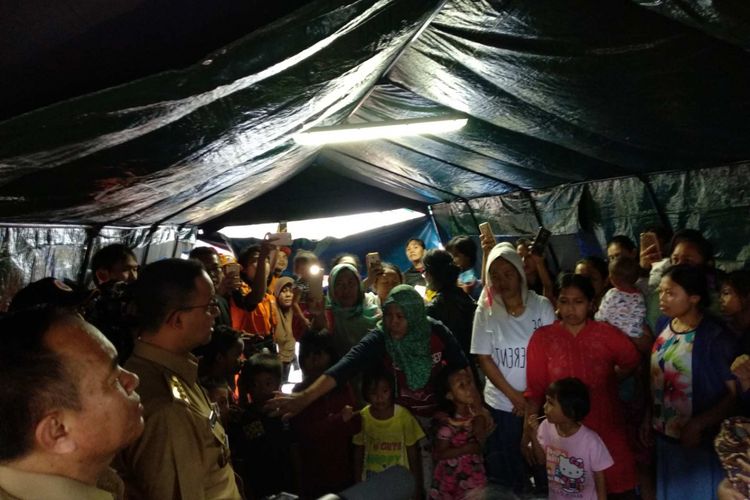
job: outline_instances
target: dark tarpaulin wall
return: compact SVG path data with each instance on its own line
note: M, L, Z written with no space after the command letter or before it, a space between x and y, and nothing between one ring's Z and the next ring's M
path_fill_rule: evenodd
M2 225L0 229L0 311L4 311L15 293L29 283L50 276L61 279L90 283L91 278L89 268L91 256L101 247L114 243L124 243L133 249L140 263L144 264L168 257L179 256L193 246L198 231L194 228L180 228L173 226L133 228L37 225L33 226ZM92 251L88 256L85 250L90 243Z
M530 199L544 226L558 236L575 235L576 239L567 239L564 245L553 237L552 248L566 255L599 253L614 234L625 234L637 242L639 233L647 226L667 222L673 229L692 228L700 230L715 245L719 265L727 269L740 267L750 260L750 228L747 223L750 212L750 163L740 163L721 167L684 172L659 173L646 176L641 180L633 177L596 181L584 184L564 185L528 194L522 193L470 200L469 204L456 202L434 205L432 211L440 230L446 234L479 234L474 221L490 221L496 234L503 237L533 235L538 225ZM566 259L560 267L570 268L570 259ZM593 243L599 243L595 250Z

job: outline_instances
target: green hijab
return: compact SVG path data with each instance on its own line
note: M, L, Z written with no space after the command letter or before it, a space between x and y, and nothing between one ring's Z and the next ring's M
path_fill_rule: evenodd
M407 321L407 333L402 339L398 340L393 339L382 321L378 324L378 328L385 333L385 342L387 351L398 367L405 373L407 385L410 389L416 389L423 388L429 380L432 369L432 358L430 350L431 327L426 315L424 300L411 285L398 285L391 290L383 306L384 312L390 304L395 304L400 307Z
M381 316L380 308L375 303L365 300L365 295L361 288L361 281L357 271L351 264L339 264L333 268L329 276L328 303L334 318L334 327L333 336L336 347L341 353L345 353L375 327ZM337 279L343 270L351 272L359 282L359 289L356 304L352 307L342 307L333 297Z

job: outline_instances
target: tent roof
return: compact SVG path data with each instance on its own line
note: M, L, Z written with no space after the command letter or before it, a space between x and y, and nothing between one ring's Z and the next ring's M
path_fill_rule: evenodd
M750 92L750 6L738 3L717 8L694 1L583 0L511 3L468 0L319 0L312 2L191 2L178 11L163 3L121 0L105 13L91 0L55 3L32 0L1 7L0 32L3 101L0 119L0 222L52 222L133 225L165 223L215 225L225 220L244 223L296 218L299 212L320 214L353 210L359 198L366 209L419 206L603 178L709 167L750 159ZM319 148L297 146L290 136L313 125L426 116L455 110L470 117L467 128L450 134Z

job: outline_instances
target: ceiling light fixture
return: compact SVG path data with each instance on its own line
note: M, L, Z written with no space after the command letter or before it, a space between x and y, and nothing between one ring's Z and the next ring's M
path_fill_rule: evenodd
M294 140L299 144L306 145L319 145L331 143L357 142L377 139L441 133L457 130L465 126L468 120L464 117L452 115L425 119L414 119L356 124L350 124L326 127L313 128L294 136Z

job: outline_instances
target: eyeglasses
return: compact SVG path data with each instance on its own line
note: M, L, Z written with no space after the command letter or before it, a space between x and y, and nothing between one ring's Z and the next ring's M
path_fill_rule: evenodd
M168 323L174 314L180 311L185 311L195 309L203 308L205 314L212 315L220 313L220 308L217 299L213 298L209 303L201 305L181 307L174 310L170 313L167 319Z
M219 312L220 310L218 302L216 298L213 298L209 303L202 305L191 306L183 307L177 309L174 311L188 310L202 308L204 308L207 314L213 312Z

